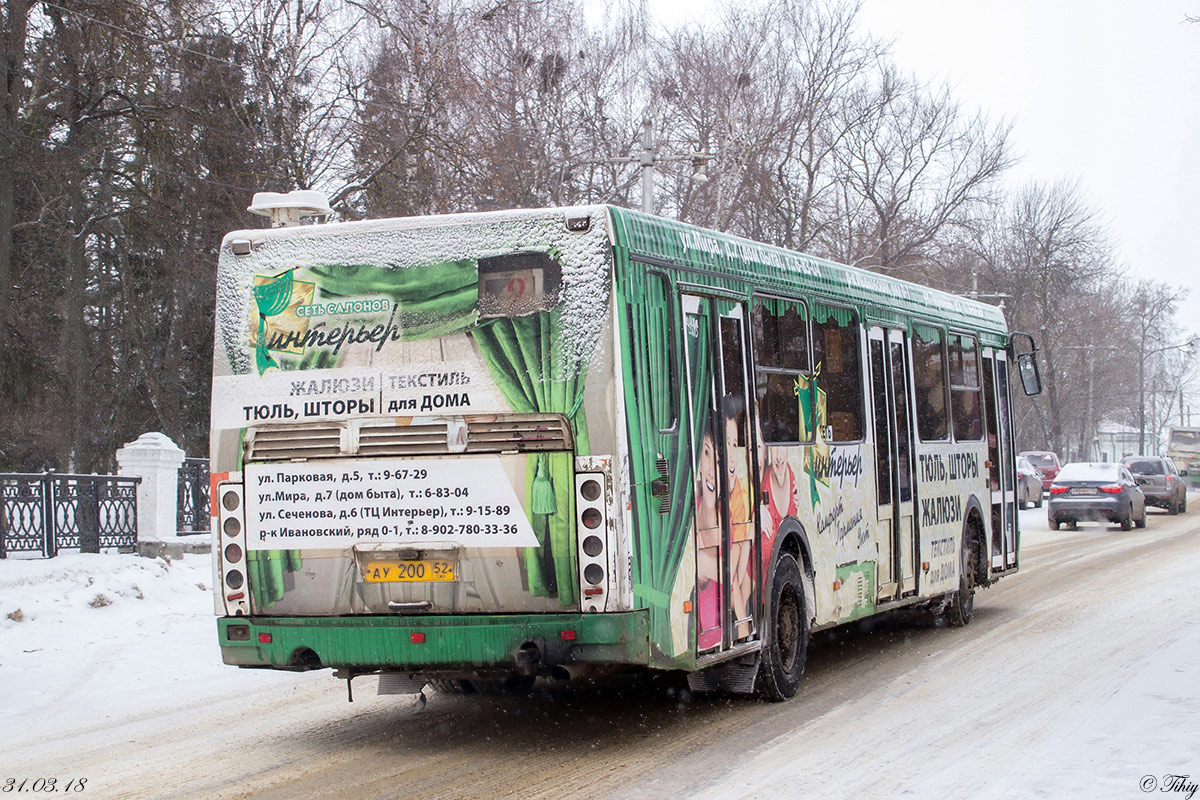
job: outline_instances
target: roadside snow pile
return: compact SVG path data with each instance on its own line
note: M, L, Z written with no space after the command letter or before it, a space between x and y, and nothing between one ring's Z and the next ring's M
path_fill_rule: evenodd
M106 715L182 681L208 678L230 668L221 665L212 604L210 555L192 555L173 560L144 558L133 555L71 553L45 560L0 560L0 720L40 718L35 712L53 713L72 707L83 720Z
M212 606L194 602L201 596L210 598L211 569L207 555L171 561L113 554L78 554L72 553L45 560L16 560L0 562L0 632L0 664L4 663L7 647L16 638L7 634L17 625L32 625L44 631L50 626L69 624L74 628L101 625L119 615L121 626L135 621L140 624L164 614L185 613ZM78 626L78 615L91 609L97 610L111 608L105 615L93 615L86 626Z

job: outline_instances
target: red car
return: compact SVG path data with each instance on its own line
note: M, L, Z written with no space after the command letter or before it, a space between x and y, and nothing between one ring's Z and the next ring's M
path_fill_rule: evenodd
M1024 451L1018 455L1027 458L1033 466L1042 472L1042 481L1043 489L1048 491L1054 479L1058 474L1061 468L1060 461L1055 453L1047 451Z

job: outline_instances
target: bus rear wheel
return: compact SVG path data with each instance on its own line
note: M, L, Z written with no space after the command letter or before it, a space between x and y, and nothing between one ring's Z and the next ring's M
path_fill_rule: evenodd
M946 620L953 627L963 627L970 623L973 616L977 554L977 538L975 534L975 527L971 526L968 530L966 538L963 544L960 568L960 582L958 590L954 593L945 611Z
M804 669L810 629L810 622L806 608L802 576L796 561L790 554L783 554L777 562L772 583L768 613L769 626L763 650L758 679L760 694L772 701L783 701L795 695Z

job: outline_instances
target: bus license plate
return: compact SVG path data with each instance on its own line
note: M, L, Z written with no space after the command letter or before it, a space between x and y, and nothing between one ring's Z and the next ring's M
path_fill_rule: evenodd
M456 580L456 567L454 562L445 560L408 560L410 561L367 562L363 572L364 581L368 583L409 582L451 582Z

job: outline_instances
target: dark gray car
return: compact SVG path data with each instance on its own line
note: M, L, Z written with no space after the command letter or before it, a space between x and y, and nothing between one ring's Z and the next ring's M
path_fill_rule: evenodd
M1050 529L1057 530L1064 521L1074 530L1078 522L1088 520L1118 523L1124 531L1136 524L1140 529L1146 526L1146 503L1145 496L1130 472L1123 465L1113 462L1074 462L1063 466L1051 485L1046 507Z
M1187 496L1187 486L1183 477L1186 473L1178 470L1172 459L1165 457L1132 456L1122 460L1141 488L1145 496L1147 504L1167 509L1169 513L1173 515L1186 510Z

